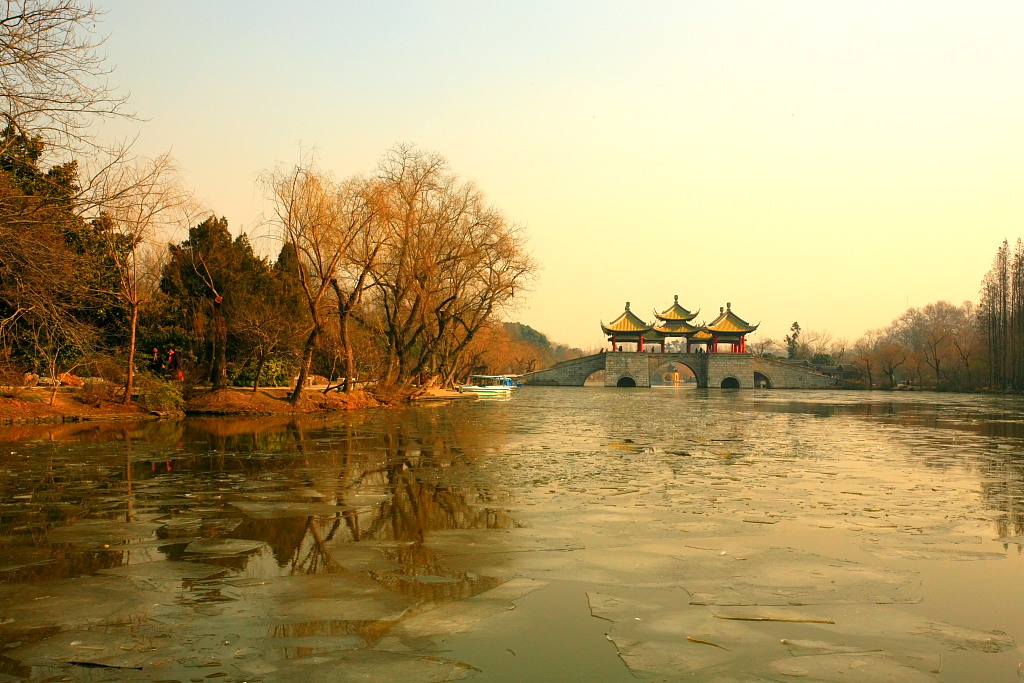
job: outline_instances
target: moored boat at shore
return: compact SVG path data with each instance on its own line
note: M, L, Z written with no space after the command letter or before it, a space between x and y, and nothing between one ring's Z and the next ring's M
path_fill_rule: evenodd
M471 375L466 383L459 388L459 392L477 395L481 397L509 397L519 385L513 377L505 376Z

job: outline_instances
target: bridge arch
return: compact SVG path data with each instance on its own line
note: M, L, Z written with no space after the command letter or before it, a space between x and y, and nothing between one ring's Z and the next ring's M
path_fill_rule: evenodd
M722 389L739 389L741 385L740 381L735 377L730 375L723 378L720 385Z
M625 388L634 388L638 386L636 379L628 375L626 375L619 378L616 383L616 387Z
M765 388L769 389L772 388L772 384L771 380L768 376L761 372L755 371L754 374L754 388Z
M695 384L697 380L697 370L686 362L676 358L666 359L656 365L652 360L650 374L650 385L655 386L663 385L671 386L691 383Z

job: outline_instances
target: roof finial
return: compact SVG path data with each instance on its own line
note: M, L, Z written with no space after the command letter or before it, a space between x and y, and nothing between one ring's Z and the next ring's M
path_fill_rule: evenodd
M674 302L677 303L678 303L678 294L674 295Z
M720 306L720 313L724 313L724 308Z
M731 310L731 302L727 302L726 306L728 310Z
M628 311L629 311L630 307L630 302L627 301L625 305L625 310Z

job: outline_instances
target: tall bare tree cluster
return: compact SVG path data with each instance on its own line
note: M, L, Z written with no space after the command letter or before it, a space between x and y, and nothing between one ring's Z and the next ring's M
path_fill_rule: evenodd
M1024 244L1019 238L1013 247L1005 240L997 251L990 269L983 279L979 309L980 326L989 357L989 380L993 388L1017 391L1024 391Z
M376 358L382 385L399 387L426 376L448 385L467 370L466 349L479 332L511 303L517 288L523 289L534 269L519 228L510 224L473 184L459 181L442 157L402 145L386 153L374 176L352 178L339 182L308 164L270 174L268 183L275 206L275 222L282 240L295 251L297 273L310 321L293 398L297 401L318 344L328 331L328 320L337 320L334 338L341 349L342 375L348 390L357 371L351 325L356 324L363 344L359 354Z

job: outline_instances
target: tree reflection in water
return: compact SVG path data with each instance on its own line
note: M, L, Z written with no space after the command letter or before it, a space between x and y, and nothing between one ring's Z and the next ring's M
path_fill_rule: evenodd
M474 456L463 451L450 425L435 423L431 416L413 413L376 418L362 414L336 424L314 419L215 420L205 419L118 426L107 433L98 428L63 434L70 442L28 441L10 445L0 498L0 570L6 581L33 581L74 577L109 568L153 561L155 552L168 560L188 559L188 545L198 539L234 538L265 542L278 569L271 568L262 553L202 557L204 562L252 575L334 573L342 568L334 556L348 544L375 544L384 559L398 568L374 574L382 586L425 599L455 599L486 590L493 582L444 568L424 544L431 532L448 529L506 529L516 525L474 465ZM120 523L118 530L90 538L86 523L101 520ZM52 531L68 527L77 531L55 541Z

